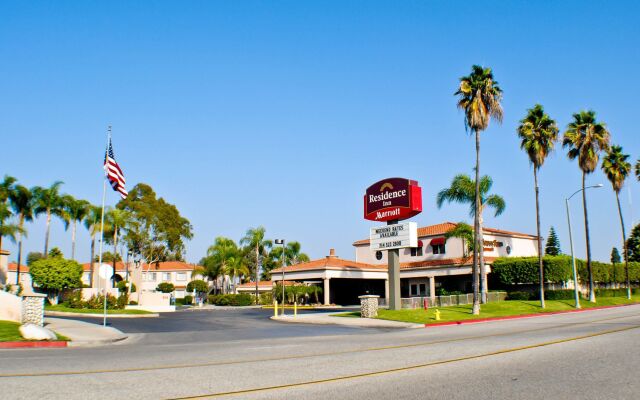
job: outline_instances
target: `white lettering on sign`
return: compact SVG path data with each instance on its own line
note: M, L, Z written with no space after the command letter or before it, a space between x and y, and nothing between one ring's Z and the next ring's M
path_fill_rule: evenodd
M414 222L403 223L390 225L379 227L371 228L370 233L370 247L371 251L386 250L410 247L417 247L417 224Z
M389 192L385 192L379 195L369 195L369 202L371 203L379 201L387 200L395 198L404 197L408 194L406 190L398 190L400 191Z

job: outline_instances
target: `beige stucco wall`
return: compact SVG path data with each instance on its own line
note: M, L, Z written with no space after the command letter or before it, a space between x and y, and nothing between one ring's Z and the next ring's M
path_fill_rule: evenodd
M0 320L6 320L10 321L21 322L22 310L22 298L0 290Z

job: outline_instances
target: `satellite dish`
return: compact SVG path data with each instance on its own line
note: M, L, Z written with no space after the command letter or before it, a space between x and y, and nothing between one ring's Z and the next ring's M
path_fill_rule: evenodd
M113 269L111 265L102 263L99 268L99 276L103 279L110 279L113 275Z

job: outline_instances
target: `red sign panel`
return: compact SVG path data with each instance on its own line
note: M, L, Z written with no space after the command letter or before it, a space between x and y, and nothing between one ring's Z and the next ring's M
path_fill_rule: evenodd
M367 188L364 198L364 218L369 220L376 221L402 220L410 218L418 214L422 211L422 200L421 189L416 181L400 178L390 178L379 181Z

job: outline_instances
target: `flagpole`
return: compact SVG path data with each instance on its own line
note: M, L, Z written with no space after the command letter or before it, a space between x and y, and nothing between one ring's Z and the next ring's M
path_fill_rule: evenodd
M104 215L106 195L106 187L107 175L105 169L105 175L103 181L103 192L102 201L101 222L100 244L99 249L99 270L102 266L103 243L104 233ZM104 286L104 292L103 290L104 297L103 301L104 305L103 326L106 327L107 303L107 278L103 278L105 279ZM106 160L108 149L108 144L111 134L111 127L110 124L108 128L107 143L107 148L105 151L105 160Z

